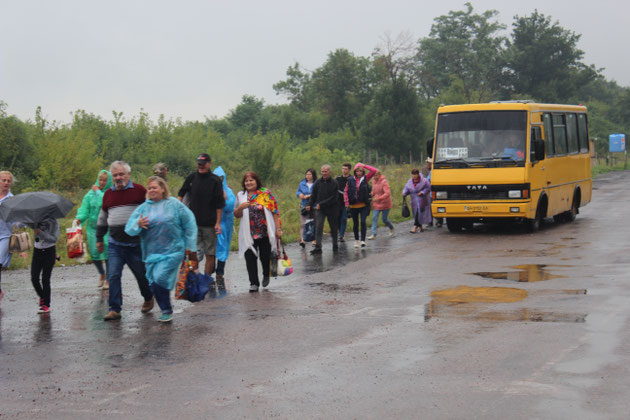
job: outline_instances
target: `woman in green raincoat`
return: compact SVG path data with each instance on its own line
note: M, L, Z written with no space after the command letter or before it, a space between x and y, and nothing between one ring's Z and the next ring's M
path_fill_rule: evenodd
M104 239L105 249L102 253L98 252L96 245L96 230L98 217L102 206L102 202L105 190L112 186L112 177L109 171L105 170L101 170L93 187L84 197L81 206L78 210L76 218L79 224L85 224L84 230L88 239L88 246L91 259L96 267L100 276L97 287L105 289L108 289L105 270L103 266L103 261L107 261L108 252L107 247L107 238Z

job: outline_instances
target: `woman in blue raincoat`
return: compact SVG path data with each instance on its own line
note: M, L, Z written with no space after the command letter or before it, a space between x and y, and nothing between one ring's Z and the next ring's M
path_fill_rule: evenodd
M164 322L171 322L173 312L170 300L170 292L176 284L178 270L188 250L189 258L196 260L197 238L197 227L194 215L186 206L170 195L166 182L158 176L151 176L147 182L147 200L135 209L126 224L125 231L130 236L140 235L143 258L146 268L146 275L153 293L163 315L157 321Z
M96 229L98 217L102 206L103 197L106 190L112 186L112 177L109 171L105 170L101 170L98 175L95 183L92 188L84 197L80 208L78 209L76 219L79 224L85 224L85 231L88 241L88 247L91 259L96 267L100 276L97 287L103 287L103 289L108 289L105 270L103 266L103 261L107 261L108 255L108 251L107 247L108 241L106 236L103 242L105 248L103 252L99 252L96 246Z
M219 289L225 289L224 273L226 262L229 256L230 246L233 232L234 218L234 206L236 201L236 197L228 185L225 172L220 165L212 172L223 180L223 189L225 201L225 205L223 209L223 215L221 221L221 234L218 235L217 239L216 258L217 262L216 273L216 284Z

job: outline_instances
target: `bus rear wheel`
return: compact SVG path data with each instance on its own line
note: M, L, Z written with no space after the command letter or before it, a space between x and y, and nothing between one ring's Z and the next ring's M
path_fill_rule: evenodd
M572 202L572 204L570 210L565 213L564 218L567 222L571 222L575 220L578 213L578 206L576 198L574 198Z

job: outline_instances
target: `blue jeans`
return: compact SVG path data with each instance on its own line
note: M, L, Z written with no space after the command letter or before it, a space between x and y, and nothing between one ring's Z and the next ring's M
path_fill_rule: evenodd
M170 290L166 289L162 287L156 283L152 283L150 287L155 299L163 314L172 314L173 312L172 306L170 300Z
M372 225L371 227L372 233L375 237L377 235L378 221L379 214L382 214L382 221L389 229L393 229L394 227L390 221L388 220L388 216L390 209L385 209L387 210L373 210Z
M132 246L121 246L110 242L108 251L107 275L109 283L109 311L120 312L123 301L122 288L121 281L122 271L125 264L129 267L135 277L142 296L146 302L153 298L145 273L145 266L142 260L142 253L140 244Z
M342 202L341 207L341 211L340 213L338 227L339 225L339 236L340 238L344 237L346 228L348 215L347 212L346 207L345 207Z
M359 240L359 215L360 217L360 237L361 241L365 241L366 237L367 228L366 221L370 208L366 206L361 208L351 208L350 211L353 221L353 231L355 240Z

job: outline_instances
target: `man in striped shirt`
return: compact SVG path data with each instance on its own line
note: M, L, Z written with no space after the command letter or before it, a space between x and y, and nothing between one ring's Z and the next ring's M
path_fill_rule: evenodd
M102 206L97 223L97 247L100 253L104 251L103 238L109 230L107 275L109 283L109 312L104 316L105 321L121 319L122 293L121 278L124 265L128 266L136 278L141 294L145 301L140 310L144 313L148 312L154 307L154 301L145 272L145 266L142 260L142 254L139 236L133 237L126 234L124 230L128 219L137 206L145 202L146 196L146 189L141 185L133 183L130 179L131 168L125 161L114 161L110 167L114 185L104 193Z

